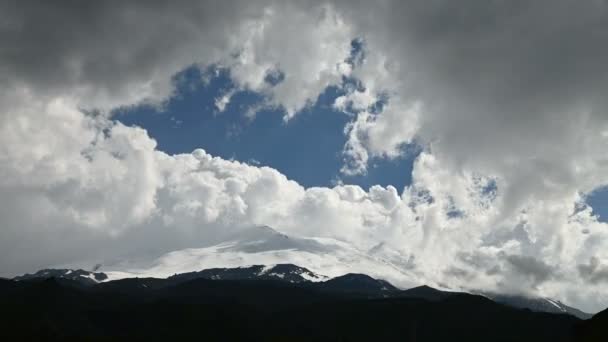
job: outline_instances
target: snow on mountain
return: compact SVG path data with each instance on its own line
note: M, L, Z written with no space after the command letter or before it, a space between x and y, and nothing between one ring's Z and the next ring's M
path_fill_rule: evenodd
M330 238L308 238L289 236L266 226L252 228L231 237L221 243L210 247L185 249L168 253L150 262L144 263L136 263L122 262L117 264L104 266L103 270L111 280L132 277L152 277L165 278L176 274L192 272L212 268L230 268L260 265L294 264L306 268L316 274L321 274L331 278L350 273L362 273L372 277L386 280L402 289L419 284L411 282L415 277L408 268L403 266L408 260L399 260L394 254L387 258L382 257L387 248L381 253L377 251L373 253L360 250L348 243Z
M414 257L395 250L381 243L366 251L361 250L346 242L329 238L309 238L289 236L266 226L250 228L228 238L224 241L213 246L187 249L170 252L148 261L140 262L126 261L102 266L103 272L88 271L67 269L48 269L14 278L18 280L55 277L76 280L88 285L111 280L140 277L169 278L169 277L219 279L269 279L282 280L293 283L310 282L321 282L347 275L328 284L346 282L352 278L357 280L357 286L386 287L391 290L390 284L402 289L412 288L421 284L415 282L419 279L414 273ZM465 291L484 296L497 302L517 308L527 308L533 311L557 313L566 313L585 319L591 315L548 298L485 293L481 291ZM365 276L387 281L388 286L381 282L373 283ZM442 288L433 292L449 293L448 289Z
M305 268L291 264L279 264L270 266L262 265L255 265L247 267L227 268L217 268L205 269L200 271L177 274L168 278L173 281L184 281L200 278L214 280L279 280L298 284L311 282L315 283L325 281L329 279L327 276L317 274Z
M13 280L20 281L55 278L73 280L85 285L91 285L108 280L108 276L104 273L100 272L92 272L79 269L74 270L72 269L43 269L31 274L26 274L13 278Z
M569 314L577 317L583 319L591 318L592 315L575 308L569 306L559 301L553 299L541 297L533 297L522 295L487 294L485 296L499 303L518 308L525 308L539 312L560 313Z

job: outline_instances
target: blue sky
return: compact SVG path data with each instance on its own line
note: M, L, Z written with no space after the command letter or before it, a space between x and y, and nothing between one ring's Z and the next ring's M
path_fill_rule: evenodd
M247 111L262 100L259 94L248 92L236 92L223 112L218 113L214 100L233 87L227 73L206 72L204 76L212 76L207 83L201 81L201 72L196 68L190 68L176 76L177 92L162 111L145 106L123 109L115 118L127 125L135 125L145 128L153 138L157 140L159 149L171 154L192 152L195 148L202 148L213 155L245 162L273 167L304 186L331 186L339 179L348 184L357 184L366 189L375 184L395 186L399 192L411 181L411 171L416 152L409 152L394 160L380 159L373 160L366 175L356 176L344 176L339 173L343 163L341 152L346 141L343 131L345 125L351 118L346 114L336 111L332 107L335 98L343 94L337 88L329 88L320 95L316 103L306 108L288 122L283 121L284 113L278 109L261 109L253 119L246 117Z
M587 199L587 203L591 205L595 214L599 215L600 221L604 222L608 222L608 188L603 188L595 191L589 195Z
M122 109L115 118L127 125L136 125L146 129L158 144L158 149L170 154L189 153L198 148L202 148L213 155L257 165L273 167L305 187L320 186L334 186L339 179L348 184L356 184L366 189L375 184L395 186L400 194L406 185L410 185L413 161L417 155L415 149L394 160L376 158L371 162L366 175L346 176L339 172L343 164L341 152L346 141L343 131L345 125L351 118L346 114L331 108L335 98L343 94L339 89L329 88L319 96L316 103L304 109L287 123L283 121L283 110L266 108L257 112L254 118L247 117L246 113L262 101L260 94L244 91L236 92L223 112L218 112L214 101L234 87L227 73L209 69L202 74L198 68L191 67L175 76L177 92L162 110L147 106L139 106ZM608 189L600 189L588 195L587 201L603 222L608 221Z

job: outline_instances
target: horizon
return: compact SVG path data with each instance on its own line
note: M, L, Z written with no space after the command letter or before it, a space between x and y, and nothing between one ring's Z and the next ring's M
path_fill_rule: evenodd
M89 268L80 266L86 264L81 262L73 265L62 265L19 275L12 279L19 281L42 279L56 279L67 278L74 271L84 271L89 274L104 275L103 279L95 280L95 283L111 282L126 279L170 279L181 275L206 271L239 269L246 270L258 268L262 268L258 276L265 275L278 266L293 266L307 272L311 272L314 279L303 278L311 282L326 282L334 279L352 275L361 275L387 282L398 290L405 291L424 288L451 293L463 293L480 296L493 300L491 296L512 296L516 298L525 298L535 300L545 300L555 306L554 299L539 296L525 289L513 292L494 292L471 288L451 288L444 284L409 284L393 280L378 273L373 277L363 271L359 273L352 269L344 269L329 275L320 273L323 268L317 266L312 270L293 262L265 263L235 263L225 260L218 262L217 260L207 264L197 263L198 267L177 272L166 265L170 270L163 273L157 273L150 269L137 268L133 264L127 266L132 270L124 269L125 265L107 264L99 263ZM254 230L263 229L265 233L276 234L289 238L293 238L282 233L269 226L253 226ZM163 260L167 256L160 256L154 263L166 264ZM68 271L62 274L49 275L47 271ZM284 281L283 275L277 275L275 280ZM254 241L264 243L264 240L259 240L259 236L255 236ZM582 312L587 315L592 315L598 312ZM192 254L193 249L188 249L187 254ZM569 305L558 300L557 303ZM176 252L171 252L173 259ZM579 308L569 306L575 310ZM280 261L286 259L276 259ZM83 275L86 279L88 276ZM210 279L219 280L214 278Z

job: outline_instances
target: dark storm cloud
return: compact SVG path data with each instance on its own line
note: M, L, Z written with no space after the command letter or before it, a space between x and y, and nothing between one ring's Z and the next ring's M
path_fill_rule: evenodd
M248 17L259 14L252 2L220 1L96 1L90 2L61 0L57 1L3 1L0 5L0 78L4 83L34 87L41 93L61 94L90 87L109 97L121 97L123 93L133 91L130 87L151 80L161 93L168 91L167 79L189 64L199 60L211 60L226 49L231 30Z
M605 66L608 54L608 4L604 1L437 1L389 1L373 4L343 2L341 7L367 39L367 47L390 57L384 64L402 88L392 96L411 101L423 101L424 111L412 125L419 124L417 138L422 142L443 141L434 145L434 153L459 167L465 165L492 172L509 173L497 158L524 158L538 165L530 165L531 169L543 168L552 170L545 175L557 183L572 183L575 177L562 161L565 155L579 152L586 135L598 134L593 130L606 124L608 107L605 96L608 85L608 72ZM398 143L412 138L402 132L378 129L376 140ZM534 190L540 180L513 174L524 188ZM521 199L520 190L513 189L505 203L512 206ZM387 118L384 127L398 127L400 115L391 119ZM365 77L378 78L375 68L371 68ZM388 152L395 146L384 146ZM554 145L561 142L560 150Z
M608 56L608 30L606 26L608 7L604 1L547 1L525 2L501 1L384 1L371 7L368 3L338 2L334 3L341 13L349 15L362 32L374 35L373 39L385 41L389 49L408 49L398 54L422 68L412 74L419 89L410 89L415 93L421 91L437 93L437 87L449 89L450 94L471 96L494 106L521 104L542 105L538 100L551 98L555 102L575 93L584 99L602 94L607 78L603 66ZM111 93L123 90L120 85L133 83L132 79L143 79L157 73L177 72L183 66L196 60L211 60L227 45L228 33L244 19L261 15L260 10L268 1L118 1L84 2L66 1L12 1L0 3L0 78L38 85L42 89L64 84L95 85ZM519 115L521 120L529 119L531 115L510 110L506 115Z
M604 1L585 1L581 2L564 0L550 1L463 1L457 2L440 0L436 1L390 1L378 6L366 17L357 5L350 7L345 4L344 9L362 22L363 30L393 43L395 49L406 49L402 63L409 63L407 59L413 59L413 63L424 68L412 74L426 86L434 88L442 86L454 92L482 97L487 96L498 105L525 101L537 102L539 96L552 96L572 94L601 84L605 85L608 76L605 71L604 62L608 56L608 28L605 23L608 18L608 3ZM368 6L364 3L358 6Z

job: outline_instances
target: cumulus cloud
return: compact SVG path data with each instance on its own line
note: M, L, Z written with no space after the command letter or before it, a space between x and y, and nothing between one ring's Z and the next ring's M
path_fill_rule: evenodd
M400 146L414 142L424 146L426 153L420 156L414 169L412 190L418 189L437 206L455 208L462 216L443 221L443 217L434 218L425 234L430 235L442 225L450 226L457 222L463 236L471 236L470 244L499 249L506 253L511 250L549 265L556 265L574 279L577 273L573 266L593 255L604 260L604 252L596 247L603 242L605 225L600 223L586 210L581 210L584 194L606 184L606 131L608 127L607 104L603 93L608 84L603 60L608 52L604 44L608 36L603 24L608 15L607 2L598 1L576 4L566 1L519 4L504 1L455 3L451 2L384 1L370 9L364 2L343 7L343 15L363 40L364 58L350 75L360 80L364 89L355 89L335 103L337 107L350 103L357 116L347 129L348 141L345 147L345 173L363 173L373 157L395 158L403 153ZM541 277L544 291L561 291L551 287L566 280L550 280ZM495 182L490 199L481 184L475 184L475 179ZM371 114L369 106L385 98L389 106ZM514 267L489 263L487 269L509 272ZM445 230L432 239L449 236ZM483 252L496 256L491 249ZM468 249L465 243L459 249Z
M0 99L0 270L7 275L84 258L96 260L208 245L249 225L266 224L296 235L327 236L349 241L363 250L386 245L410 257L407 263L421 283L539 293L594 311L608 303L608 293L601 288L608 256L606 227L584 203L584 194L606 184L608 128L605 70L608 8L605 2L543 1L525 4L497 1L456 3L447 1L316 2L259 1L100 2L92 4L34 2L0 5L0 78L4 87ZM422 150L414 162L412 181L400 195L395 187L339 185L332 188L305 188L275 170L217 158L199 149L187 154L169 155L157 150L155 140L142 128L127 127L111 119L112 109L143 104L161 105L174 93L173 74L191 66L226 68L235 86L225 94L246 90L262 93L265 106L282 107L288 120L330 86L343 87L345 93L334 105L354 118L345 128L345 173L363 173L372 158L399 158L410 144L419 144ZM353 38L363 43L358 56L350 56ZM345 78L356 80L361 87L348 87Z
M305 1L300 3L302 7L286 2L270 7L266 7L260 20L255 21L245 27L238 37L243 40L235 58L223 62L229 69L238 89L260 92L268 96L266 106L281 106L286 112L286 119L293 117L300 109L312 103L328 86L341 84L343 76L350 74L350 65L346 62L350 55L352 35L351 28L341 17L330 4L322 4L318 6L306 7ZM269 82L268 76L276 81ZM276 77L277 72L283 77Z

